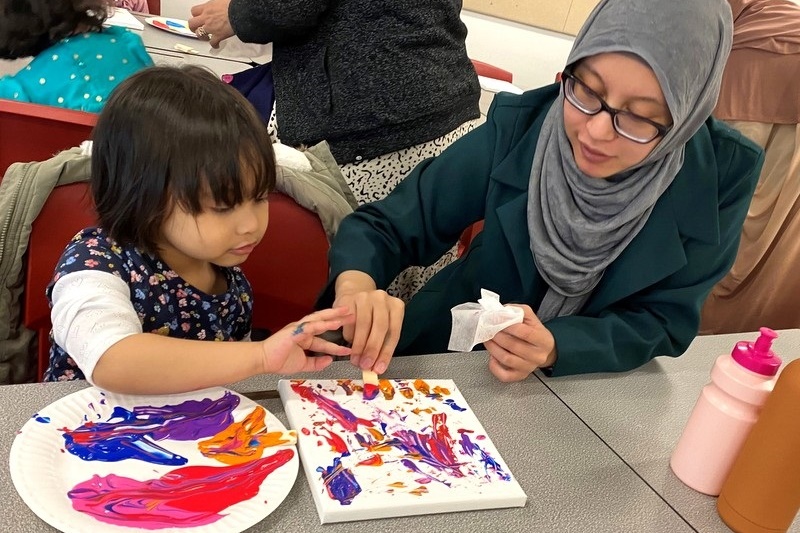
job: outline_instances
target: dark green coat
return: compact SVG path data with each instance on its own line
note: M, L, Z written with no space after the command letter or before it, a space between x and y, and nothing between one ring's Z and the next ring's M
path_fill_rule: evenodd
M486 124L460 139L438 157L421 163L385 200L363 206L342 222L330 254L332 281L340 272L352 269L367 272L384 288L407 265L432 263L454 244L463 230L476 221L485 218L485 227L461 258L434 276L408 304L397 355L446 352L453 305L478 300L481 287L499 293L502 302L528 303L535 311L547 288L533 262L527 225L527 195L533 156L541 124L559 89L554 85L520 95L498 94L490 110ZM630 370L660 355L680 356L697 334L701 305L714 284L729 270L736 256L740 233L763 161L761 149L721 122L709 119L687 144L683 167L657 203L643 229L611 265L579 314L555 318L545 323L556 340L558 358L553 375ZM330 304L330 284L322 301Z

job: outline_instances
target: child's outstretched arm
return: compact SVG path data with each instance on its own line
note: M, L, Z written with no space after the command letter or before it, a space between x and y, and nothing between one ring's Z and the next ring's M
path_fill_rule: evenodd
M315 337L326 331L335 330L353 321L354 317L345 307L316 311L296 323L290 324L264 341L258 342L220 342L178 339L150 333L141 333L128 336L114 344L102 354L90 378L99 388L114 392L132 394L170 394L224 385L263 373L287 374L320 370L328 366L334 356L348 356L351 349ZM305 350L331 355L307 356Z

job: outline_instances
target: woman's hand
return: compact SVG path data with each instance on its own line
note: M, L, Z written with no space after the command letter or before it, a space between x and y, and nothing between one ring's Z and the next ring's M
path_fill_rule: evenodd
M557 358L554 338L550 331L544 326L528 305L514 305L523 309L524 313L523 323L512 325L501 331L491 340L483 343L490 355L489 369L500 381L507 382L525 380L536 368L553 366Z
M210 44L213 48L218 48L221 41L233 36L234 32L230 23L228 16L228 11L230 0L209 0L208 2L191 7L192 18L188 20L189 29L197 34L200 38L208 37Z
M351 349L322 339L316 336L327 331L334 330L352 323L355 317L346 306L318 311L308 315L299 321L288 325L262 342L263 354L263 373L288 374L322 370L332 362L332 356L350 356ZM309 356L306 351L321 354L330 354Z
M399 340L405 305L403 301L389 295L384 290L377 290L374 280L365 273L358 271L346 271L338 276L336 282L336 298L333 306L346 306L355 316L355 321L343 327L343 337L352 345L351 363L364 370L372 370L379 374L385 372Z

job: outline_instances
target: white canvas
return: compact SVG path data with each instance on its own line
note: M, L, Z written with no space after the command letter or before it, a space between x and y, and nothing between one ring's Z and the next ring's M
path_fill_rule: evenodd
M321 523L327 523L457 511L524 506L527 497L452 380L381 380L378 396L371 400L364 399L362 382L354 380L280 380L279 391L291 428L297 430L300 458L316 504Z

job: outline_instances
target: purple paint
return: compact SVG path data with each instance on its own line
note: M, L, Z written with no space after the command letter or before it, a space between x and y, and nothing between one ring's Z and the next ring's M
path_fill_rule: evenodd
M484 473L486 478L490 479L489 470L494 471L497 476L502 480L509 482L511 478L510 474L505 472L499 462L495 459L479 446L472 442L467 431L462 431L460 441L462 450L466 455L475 456L476 451L479 455L481 461L484 465Z
M341 461L341 457L335 457L332 466L328 467L318 467L316 470L322 474L323 482L330 498L339 501L341 505L349 505L352 501L362 490L351 470L342 466Z
M460 411L462 412L468 410L465 408L463 408L457 405L453 399L447 399L443 402L446 404L454 410L456 411Z
M372 427L374 422L356 417L351 411L344 408L337 402L324 396L310 387L297 383L292 383L291 388L301 397L316 404L320 409L336 419L344 429L355 433L360 425Z
M443 481L436 478L420 470L414 462L408 459L402 459L401 462L407 468L412 471L424 477L420 479L415 480L420 483L427 483L431 481L435 481L441 483L446 486L450 487L451 485L449 482Z
M239 397L228 392L218 399L189 400L180 404L157 407L149 406L137 406L130 411L117 405L106 422L88 422L73 430L62 428L66 451L85 460L112 462L128 459L137 459L157 464L170 465L182 465L187 463L187 459L168 451L153 442L166 439L190 441L215 435L233 422L232 412L239 404Z

